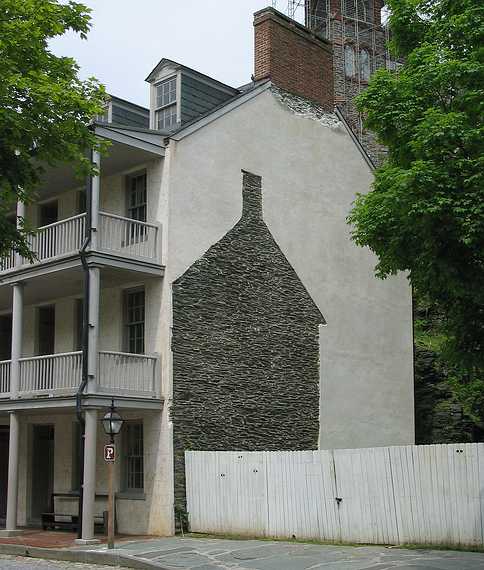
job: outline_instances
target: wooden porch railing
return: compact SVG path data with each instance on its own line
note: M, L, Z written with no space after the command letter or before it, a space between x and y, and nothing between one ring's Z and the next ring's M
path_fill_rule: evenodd
M112 393L130 393L156 396L159 391L157 384L156 376L158 357L154 356L110 351L101 351L99 354L99 366L100 390Z
M149 260L155 262L158 260L158 227L153 224L143 222L104 212L99 212L99 248L103 251L116 253L124 256Z
M12 269L15 265L15 254L12 250L6 257L0 258L0 271L6 271Z
M99 238L98 250L144 261L159 262L159 226L104 212L100 212L98 234ZM39 228L34 236L30 240L31 248L35 256L36 264L71 254L75 254L80 250L85 236L86 214L84 213ZM15 255L12 251L8 256L0 259L0 272L13 269L16 265ZM29 260L21 259L21 265L29 265Z
M114 394L137 395L147 397L156 397L160 391L158 375L158 356L136 354L108 351L100 351L99 356L99 382L98 391L105 393ZM33 394L45 394L52 395L70 393L76 390L81 381L82 369L82 351L71 352L24 358L20 358L20 376L19 397ZM0 361L0 398L9 397L10 389L10 375L11 361Z
M39 228L38 232L32 237L31 242L32 251L36 254L38 261L42 261L61 256L78 251L82 244L85 233L86 214L85 213Z
M11 362L9 359L4 361L0 361L0 397L8 397L10 390L10 371L11 365L10 367Z
M20 359L20 380L19 393L51 392L62 390L74 389L80 384L82 371L82 351L77 352L63 353L25 358Z

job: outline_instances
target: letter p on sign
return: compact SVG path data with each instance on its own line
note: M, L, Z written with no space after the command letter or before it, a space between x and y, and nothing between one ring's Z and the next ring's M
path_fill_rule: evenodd
M104 458L105 462L112 463L114 463L116 458L116 454L115 445L113 444L109 444L104 446Z

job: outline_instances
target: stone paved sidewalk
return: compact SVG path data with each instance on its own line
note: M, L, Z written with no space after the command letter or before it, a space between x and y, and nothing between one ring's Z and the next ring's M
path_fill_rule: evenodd
M484 553L428 550L413 550L372 546L338 546L268 541L178 537L172 537L129 542L119 545L115 552L126 554L166 570L329 570L384 570L396 568L409 568L421 570L484 570ZM106 551L106 546L99 546L96 550Z

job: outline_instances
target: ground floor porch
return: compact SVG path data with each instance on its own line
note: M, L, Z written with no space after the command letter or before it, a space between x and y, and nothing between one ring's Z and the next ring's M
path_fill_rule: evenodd
M86 540L98 539L103 527L103 514L107 510L108 490L108 467L103 458L103 447L108 441L100 421L107 408L92 405L84 411L86 423L84 460L80 452L80 428L74 407L0 411L0 527L12 531L21 528L39 528L49 520L48 514L56 514L56 521L73 523L70 530L75 530L80 511L82 516L82 537ZM116 439L118 458L114 466L115 514L116 530L119 534L136 535L166 534L171 527L173 515L171 493L164 483L166 476L160 468L160 458L163 454L162 408L143 409L121 398L115 402L125 421L121 433ZM79 492L81 465L85 465L82 505ZM55 529L62 528L62 524L48 527Z

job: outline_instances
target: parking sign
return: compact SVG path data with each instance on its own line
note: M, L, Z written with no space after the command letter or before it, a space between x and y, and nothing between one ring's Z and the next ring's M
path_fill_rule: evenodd
M104 446L104 458L105 462L112 463L114 463L116 458L116 452L115 445L113 444L108 444Z

